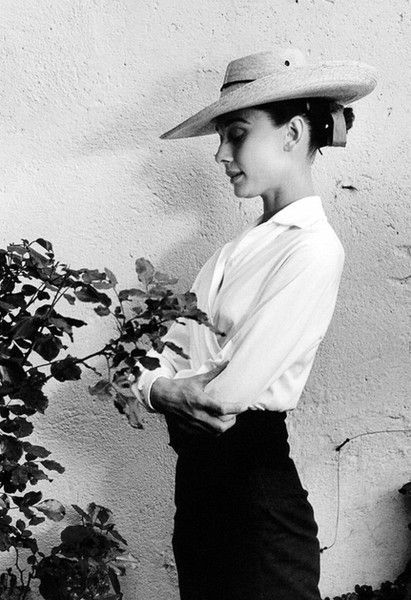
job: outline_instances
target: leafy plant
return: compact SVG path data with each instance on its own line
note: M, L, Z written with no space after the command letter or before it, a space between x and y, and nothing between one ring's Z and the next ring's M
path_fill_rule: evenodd
M131 389L130 380L141 374L137 361L145 368L155 369L160 361L145 355L151 347L161 353L165 346L184 356L183 351L172 343L162 340L171 323L182 318L192 319L213 329L205 314L197 308L195 293L176 294L168 288L178 281L155 270L151 263L142 257L136 260L135 267L139 282L138 287L119 290L116 276L107 267L103 272L93 269L82 268L77 270L55 260L52 244L41 238L30 243L25 239L0 251L0 551L16 551L15 570L8 569L0 575L1 598L26 598L33 578L40 579L40 592L46 600L113 600L122 597L117 576L124 574L124 565L136 562L131 554L124 555L126 542L109 522L110 510L92 503L86 511L72 504L82 519L82 524L66 527L61 534L61 543L47 556L40 551L32 529L47 518L58 521L65 517L65 507L56 499L43 499L41 491L25 490L43 480L53 481L48 472L64 473L64 466L49 458L50 451L25 439L33 433L34 427L29 417L45 413L49 402L44 388L50 379L60 382L80 380L86 369L93 371L100 379L89 388L90 394L99 399L112 401L120 413L125 414L132 427L142 428L138 402ZM90 304L98 316L111 319L116 334L103 347L83 358L66 353L69 342L73 342L73 329L87 326L85 321L57 312L57 304L63 302L73 306L78 302ZM89 361L104 358L107 374L103 375ZM22 549L30 554L27 558L28 571L21 566ZM21 514L13 520L13 510Z
M80 507L72 505L82 518L82 524L69 526L64 529L61 534L61 544L51 549L51 555L43 558L36 566L36 576L41 580L39 591L46 600L55 600L58 589L61 600L70 600L74 598L80 598L86 600L93 600L97 598L114 599L122 596L118 575L124 575L126 565L137 566L137 561L131 553L124 554L126 542L117 531L114 524L110 522L111 512L104 507L91 503L88 507L88 511L84 512Z

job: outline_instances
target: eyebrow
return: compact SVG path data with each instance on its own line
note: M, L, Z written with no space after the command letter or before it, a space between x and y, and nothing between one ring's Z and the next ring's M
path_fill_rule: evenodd
M221 124L227 126L235 122L241 122L243 123L250 124L250 121L242 117L232 117L225 119L223 123ZM218 123L217 123L215 128L217 132L220 126Z

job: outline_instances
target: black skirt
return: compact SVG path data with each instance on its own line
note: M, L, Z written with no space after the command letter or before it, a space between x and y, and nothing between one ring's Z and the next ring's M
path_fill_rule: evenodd
M174 522L173 545L182 600L320 600L318 585L320 573L318 531L307 492L302 486L294 462L290 457L285 413L262 411L248 411L238 416L236 424L224 434L217 436L205 433L189 435L181 432L174 417L167 416L171 446L177 451L175 498L176 510Z

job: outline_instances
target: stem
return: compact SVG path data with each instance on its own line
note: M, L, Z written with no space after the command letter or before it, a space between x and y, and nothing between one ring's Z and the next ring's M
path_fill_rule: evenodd
M16 568L19 572L20 576L20 581L22 586L24 587L24 579L23 577L24 569L21 569L19 565L19 553L17 547L14 547L16 554L16 559L15 564Z
M45 321L48 316L49 316L55 305L59 299L58 295L64 286L64 282L59 289L58 288L50 306L44 318ZM34 339L31 344L29 348L24 356L24 362L26 362L33 349L36 339ZM42 324L37 333L36 338L41 333L45 326L45 324ZM67 273L64 277L64 281L68 278ZM57 266L58 262L56 265Z
M111 370L109 362L109 358L106 356L105 355L107 365L108 377L108 381L111 381Z
M350 438L348 438L341 444L334 449L339 452L342 448L344 446L349 442L359 438L371 435L379 434L384 433L410 433L411 429L387 429L383 430L377 430L369 432L364 432L356 435Z
M342 443L336 446L335 450L338 454L337 465L337 499L336 520L334 537L332 542L329 546L325 546L320 549L320 553L331 548L336 544L337 540L340 517L340 506L341 502L340 495L340 478L341 456L341 451L344 446L350 442L354 440L359 438L377 434L388 433L411 433L411 429L393 429L377 430L368 432L364 432L356 435L350 438L346 438Z
M121 308L123 315L124 313L124 307L122 299L121 301L119 295L115 286L113 288L114 293L115 293Z
M105 347L87 356L81 358L77 358L74 363L82 363L87 360L96 356L102 355L106 356L106 351L110 349L111 345L112 344L107 344ZM54 361L50 361L52 362L49 362L38 365L31 367L26 371L29 372L35 369L44 368L44 367L52 365ZM89 365L84 365L87 366Z
M25 600L30 590L30 583L33 578L33 574L31 573L29 573L27 583L23 590L23 595L21 596L21 600Z
M44 291L46 287L46 285L44 282L33 295L27 304L25 308L27 310L28 307L34 302L40 291Z

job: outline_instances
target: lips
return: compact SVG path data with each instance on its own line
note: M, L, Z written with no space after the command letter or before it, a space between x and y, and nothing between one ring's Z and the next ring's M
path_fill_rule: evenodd
M228 171L226 174L230 177L230 181L231 183L235 183L242 177L243 173L243 172L240 171L236 172L232 172Z

